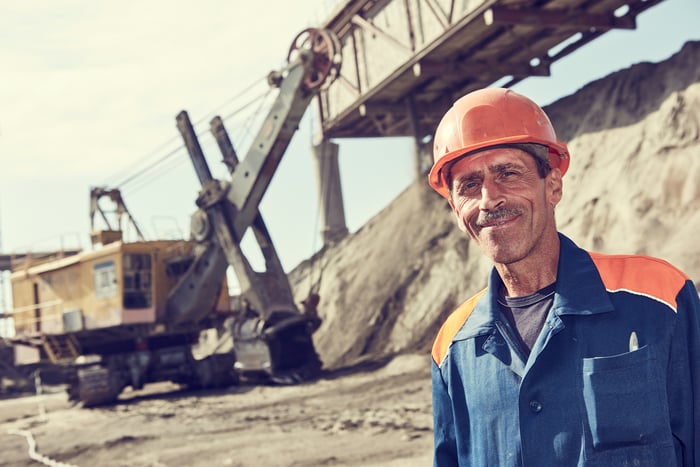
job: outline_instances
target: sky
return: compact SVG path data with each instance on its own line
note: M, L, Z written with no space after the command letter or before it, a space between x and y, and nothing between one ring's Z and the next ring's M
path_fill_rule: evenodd
M277 13L260 17L260 3L237 0L114 2L88 0L22 1L0 0L0 252L9 253L89 246L89 195L91 186L120 187L126 204L148 239L189 237L189 218L200 186L175 126L175 115L186 109L200 136L215 178L227 178L219 153L204 131L213 115L228 116L265 90L266 73L284 66L291 41L303 28L318 26L333 12L338 0L266 0L265 9ZM687 40L700 40L700 3L696 0L666 0L639 16L637 30L612 31L550 67L553 76L527 79L514 87L544 106L579 89L588 82L641 61L660 61L677 52ZM315 173L311 152L315 116L308 111L262 201L261 210L285 268L289 270L321 248ZM340 171L348 227L353 233L394 198L415 179L412 141L402 138L340 141ZM244 119L232 118L225 123L241 158L256 127ZM159 171L132 178L142 168L166 158Z

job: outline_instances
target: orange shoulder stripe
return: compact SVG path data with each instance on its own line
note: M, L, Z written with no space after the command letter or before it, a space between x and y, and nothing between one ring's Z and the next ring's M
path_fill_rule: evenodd
M685 274L666 261L660 259L639 255L606 255L595 253L589 253L599 272L606 289L611 292L624 291L639 295L643 295L664 303L676 313L677 309L676 297L688 278Z
M432 357L436 364L440 366L447 353L449 347L454 337L459 331L470 315L479 299L487 292L486 287L471 298L463 303L454 311L450 315L443 324L434 342L432 350Z

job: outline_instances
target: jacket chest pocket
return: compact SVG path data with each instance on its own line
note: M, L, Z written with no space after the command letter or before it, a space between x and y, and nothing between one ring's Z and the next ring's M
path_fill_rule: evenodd
M593 451L601 451L622 449L626 447L671 444L667 404L665 394L665 385L661 376L652 346L645 346L637 350L614 356L583 359L583 394L586 413L591 434Z

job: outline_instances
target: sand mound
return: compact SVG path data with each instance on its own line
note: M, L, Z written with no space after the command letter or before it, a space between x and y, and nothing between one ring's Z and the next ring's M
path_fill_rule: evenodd
M700 282L700 208L700 42L688 42L679 53L659 64L641 63L591 83L573 95L560 100L546 108L562 140L568 141L573 161L564 181L564 199L557 211L558 228L586 248L603 252L642 253L667 259ZM489 266L466 236L457 229L446 202L430 190L425 180L418 180L360 230L298 266L289 276L300 300L308 293L311 273L314 280L322 269L320 314L325 319L314 340L327 368L335 368L361 361L409 351L427 352L440 324L453 308L485 285Z

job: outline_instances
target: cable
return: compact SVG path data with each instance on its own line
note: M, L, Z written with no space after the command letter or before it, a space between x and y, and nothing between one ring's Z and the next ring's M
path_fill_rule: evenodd
M126 168L121 170L112 176L111 178L116 179L124 177L128 179L133 176L126 175L133 172L137 172L141 171L136 169L139 165L143 164L146 159L154 156L161 152L166 146L174 142L177 142L178 138L174 136L167 141L161 144L156 148L152 150L143 157L138 160ZM106 180L102 185L106 186L110 186L117 187L121 184L117 183L109 183L108 184Z
M122 191L126 194L131 195L136 192L149 185L159 178L170 172L185 163L186 159L182 158L178 159L170 160L168 165L163 165L150 177L146 179L141 178L136 181L127 189ZM184 150L184 146L177 149L180 150Z
M227 105L250 91L254 86L259 85L261 79L267 79L266 76L255 81L254 81L243 90L234 96L230 98L220 105L209 112L208 116L204 117L195 123L195 126L199 124L205 120L209 120L220 110ZM248 106L251 102L245 104L239 108L239 111L243 109Z
M249 116L239 128L239 132L236 139L242 141L250 135L250 128L252 127L254 119L263 114L262 109L266 101L271 94L272 89L270 88L265 92L258 96L244 105L236 111L225 116L222 120L227 121L239 113L259 100L260 102L256 111L251 113Z
M185 149L184 145L180 145L148 166L133 175L116 186L121 188L136 179L146 176L148 173L153 171L156 167L165 162L180 151ZM260 109L264 103L264 99L270 93L270 89L265 92L260 94L242 105L238 108L228 114L223 120L227 120L239 114L256 102L261 101ZM174 166L168 168L157 172L157 176L152 175L145 183L146 185L156 178L171 170ZM195 134L200 140L205 137L212 137L208 129L203 129ZM196 122L193 126L201 125L207 118L205 117ZM252 120L258 114L254 113L247 120ZM179 165L185 161L179 161L174 165Z
M36 442L31 432L27 430L10 429L6 433L25 437L28 445L28 454L31 459L50 467L77 467L74 465L56 461L46 456L39 454L36 449Z
M179 140L178 136L174 136L167 141L148 153L147 155L137 161L133 164L117 173L114 177L116 178L117 175L126 174L136 170L136 167L140 165L146 158L153 156L161 151L163 148L171 143ZM260 82L260 79L253 81L242 91L227 100L222 104L210 112L210 115L237 99L247 92ZM196 123L196 125L200 123L207 117L205 117ZM114 186L119 186L119 184L115 184Z
M122 176L123 178L120 182L108 185L120 188L127 184L144 175L174 155L185 146L179 146L142 168L138 168L143 165L145 160L154 156L159 153L166 147L180 138L175 136L164 143L163 143L126 169L119 172L113 177ZM194 123L195 127L206 121L219 110L225 107L247 93L260 83L260 79L258 79L214 109L211 112ZM253 104L260 99L268 95L271 90L268 89L242 105L227 115L224 120L228 119L238 114ZM206 129L197 135L202 136Z
M121 182L114 185L119 188L123 187L148 171L152 169L166 160L171 157L182 149L182 145L176 149L172 150L163 156L140 171L135 173Z

